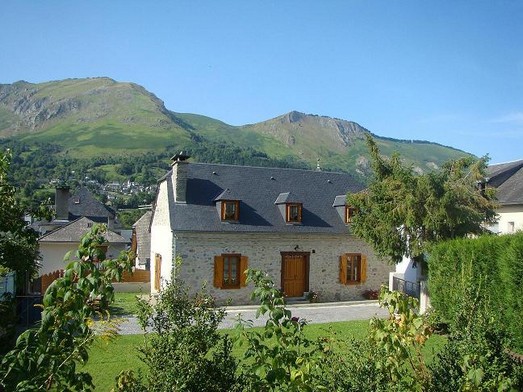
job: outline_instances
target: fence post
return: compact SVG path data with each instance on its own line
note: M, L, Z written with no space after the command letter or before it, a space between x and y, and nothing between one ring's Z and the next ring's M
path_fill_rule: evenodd
M422 280L424 281L420 281L420 313L423 314L427 312L429 310L430 306L430 299L428 289L427 280Z

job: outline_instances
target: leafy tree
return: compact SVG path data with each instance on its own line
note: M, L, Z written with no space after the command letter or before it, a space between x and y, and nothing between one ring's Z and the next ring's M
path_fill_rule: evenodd
M421 350L431 333L426 317L418 313L419 305L417 300L398 292L391 292L382 286L379 298L380 306L386 308L389 313L388 319L373 318L370 322L370 327L368 339L353 339L347 342L338 340L331 343L335 347L344 347L343 354L335 352L327 357L322 369L328 369L326 376L328 390L360 392L374 391L383 392L423 391L431 379L431 375L424 361Z
M423 255L430 243L485 232L485 223L492 222L495 215L492 189L481 189L478 185L484 183L487 159L468 157L446 163L441 169L426 174L416 175L411 166L405 166L397 153L389 159L382 158L376 142L368 135L367 142L370 152L374 176L369 186L365 191L347 196L347 203L358 211L352 222L351 231L371 244L380 256L387 257L393 262L400 262L403 256L418 258Z
M306 326L306 320L293 317L290 310L286 308L283 293L276 288L272 280L263 271L253 270L247 270L247 281L254 281L255 288L251 298L260 300L260 305L256 316L267 315L268 319L263 329L259 331L248 328L252 323L240 320L237 328L240 332L240 342L247 341L247 346L242 363L241 372L243 376L243 391L314 391L327 390L323 384L325 373L329 371L323 367L324 354L328 351L321 341L312 341L304 336L303 330Z
M22 391L51 390L76 390L87 391L93 389L92 378L88 373L77 371L77 363L85 363L88 359L88 348L95 335L95 329L101 324L92 322L95 315L107 321L110 316L106 310L113 297L112 280L120 280L123 271L132 269L132 253L122 252L118 259L105 259L102 245L106 242L103 235L106 230L105 225L96 225L83 237L76 253L76 258L67 265L63 277L57 279L47 289L43 299L42 320L38 328L29 329L22 333L17 340L15 348L6 354L0 363L0 389Z
M523 364L518 360L510 356L508 348L508 340L504 328L500 326L497 313L487 294L482 291L481 287L476 287L470 276L464 276L464 285L460 303L455 318L451 324L451 331L448 341L429 368L432 376L428 391L441 392L466 391L523 391Z
M28 228L26 223L23 218L25 211L16 194L16 189L9 183L8 176L8 172L12 155L8 149L5 153L0 152L0 276L10 271L16 272L18 282L21 283L25 282L26 277L30 278L34 276L38 267L37 263L38 257L38 236L36 232ZM22 283L17 286L22 289Z
M131 390L138 391L233 391L237 385L236 370L237 364L232 355L232 344L228 336L219 334L217 329L225 314L224 309L216 307L213 298L203 289L194 296L190 295L188 289L174 273L171 280L167 283L153 305L144 300L139 300L139 321L145 333L143 345L140 349L142 359L148 370L146 383L129 371L122 372L118 378L116 390L127 391ZM149 327L153 333L147 333Z

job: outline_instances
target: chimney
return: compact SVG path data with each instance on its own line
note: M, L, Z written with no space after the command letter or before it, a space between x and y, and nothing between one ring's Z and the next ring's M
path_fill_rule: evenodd
M55 194L55 204L56 220L68 220L69 216L68 201L69 203L69 192L70 188L67 186L56 187Z
M172 162L172 176L174 196L174 201L177 203L186 203L187 177L187 167L188 163L187 160L191 157L184 151L182 151L178 154L177 154L171 158Z

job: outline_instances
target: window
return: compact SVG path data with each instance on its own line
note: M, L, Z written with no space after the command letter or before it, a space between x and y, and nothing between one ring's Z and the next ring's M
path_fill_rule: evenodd
M515 222L511 221L509 221L508 224L508 232L510 233L514 233L515 229Z
M239 201L237 200L223 200L221 203L221 220L224 221L238 221L239 219Z
M302 221L302 204L300 203L288 203L290 204L286 204L286 222L291 223L301 223Z
M340 283L347 285L360 284L366 282L366 277L367 263L366 256L358 253L348 253L340 256Z
M214 286L218 288L227 289L238 289L246 285L246 277L244 273L247 268L248 262L248 258L239 254L223 254L219 256L215 256L214 261Z
M351 223L353 218L355 215L357 211L357 209L346 205L345 208L345 223Z

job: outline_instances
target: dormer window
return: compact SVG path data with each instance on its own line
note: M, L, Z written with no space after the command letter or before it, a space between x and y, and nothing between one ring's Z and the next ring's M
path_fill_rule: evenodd
M357 212L357 209L353 207L346 205L345 206L345 223L347 224L352 223L353 218Z
M302 221L302 204L300 203L287 203L286 206L286 222L291 223L301 223Z
M224 221L238 221L239 219L239 200L222 200L221 203L221 220Z
M302 224L303 208L302 199L298 196L289 191L285 193L280 193L277 198L275 202L286 224Z
M227 188L222 192L213 200L216 204L216 209L220 219L223 222L237 223L239 220L240 205L241 197L238 193L231 190Z

